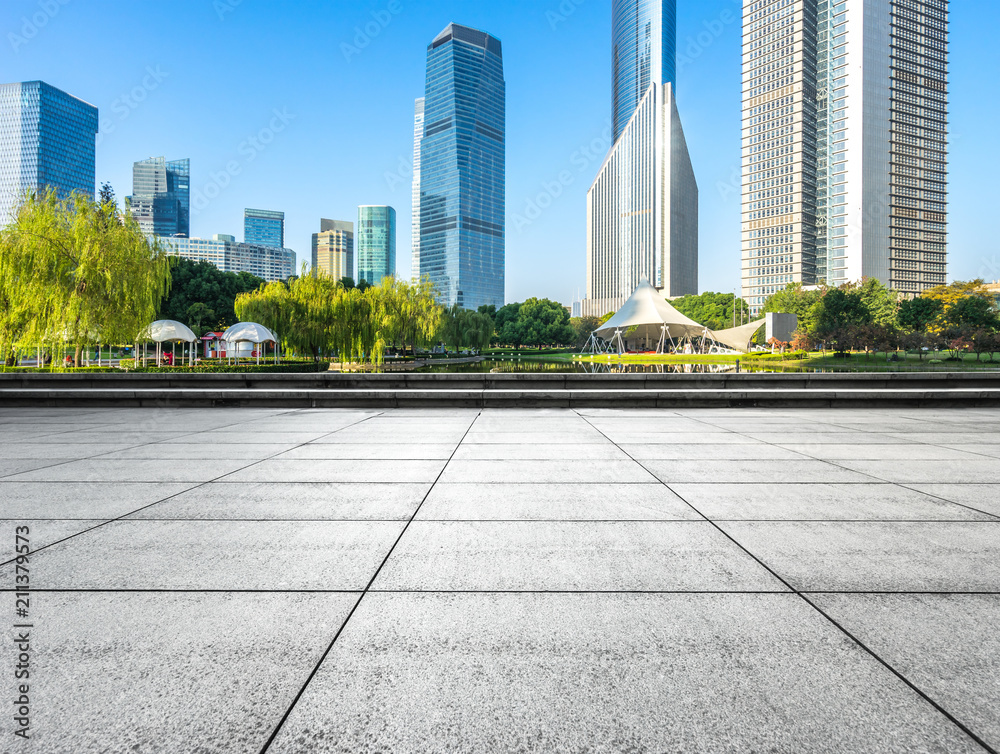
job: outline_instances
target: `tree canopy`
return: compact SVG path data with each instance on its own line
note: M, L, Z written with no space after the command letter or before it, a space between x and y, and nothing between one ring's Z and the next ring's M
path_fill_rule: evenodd
M199 262L172 256L171 272L172 282L170 293L159 308L159 318L176 320L189 325L199 336L212 329L224 330L239 321L234 306L237 297L241 294L259 289L266 281L246 272L224 272L209 262L203 261Z
M685 296L671 301L671 305L684 315L712 330L724 330L734 327L734 310L736 325L750 322L750 312L748 304L742 299L736 297L730 293L723 293L707 292L702 294Z
M570 323L570 314L562 304L546 299L531 298L524 302L509 304L501 308L497 313L495 324L496 339L500 344L518 347L524 346L533 347L567 345L573 345L576 340L576 332Z

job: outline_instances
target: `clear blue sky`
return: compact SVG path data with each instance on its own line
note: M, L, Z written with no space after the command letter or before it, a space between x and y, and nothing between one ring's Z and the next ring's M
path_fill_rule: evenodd
M242 240L242 216L245 206L286 212L286 242L305 261L320 217L355 221L359 204L390 204L398 210L398 268L408 274L413 100L422 95L426 44L452 20L486 30L503 40L508 93L507 184L507 301L542 295L568 304L585 285L585 196L609 146L611 0L154 0L132 4L114 0L0 0L0 78L6 81L42 79L99 107L103 126L97 153L97 182L111 181L120 197L131 192L131 163L152 156L192 159L192 189L214 197L192 213L192 235L233 234ZM701 192L701 290L731 291L739 285L740 0L679 0L678 100ZM1000 248L997 241L1000 98L998 94L1000 4L994 0L954 0L952 8L952 118L950 277L1000 279ZM357 33L367 25L376 33L367 39ZM263 130L267 145L250 143ZM541 194L544 209L528 211ZM568 170L569 186L555 185Z

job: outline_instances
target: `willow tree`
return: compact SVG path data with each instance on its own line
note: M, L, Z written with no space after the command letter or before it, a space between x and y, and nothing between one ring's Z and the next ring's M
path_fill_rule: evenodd
M100 204L78 193L62 200L53 190L26 196L13 221L4 231L0 254L0 297L10 308L10 315L3 318L4 338L25 343L68 343L76 352L75 363L79 365L82 348L94 344L130 343L155 317L158 306L170 288L170 260L156 242L149 243L128 211L122 212L112 201Z
M444 313L438 331L438 338L443 342L451 346L457 351L463 348L481 350L489 346L494 334L494 322L488 314L460 308L456 305Z

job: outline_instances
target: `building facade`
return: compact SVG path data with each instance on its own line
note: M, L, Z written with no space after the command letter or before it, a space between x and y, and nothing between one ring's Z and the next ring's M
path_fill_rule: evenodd
M674 81L676 35L675 0L615 0L613 7L613 117L615 141L587 195L587 297L580 303L583 316L601 316L622 307L642 280L650 282L665 299L698 293L698 189L677 105Z
M421 175L421 149L424 126L424 114L425 102L424 98L419 98L415 101L414 116L414 138L413 177L411 201L411 281L415 284L421 281L419 244L420 242L420 197Z
M98 129L98 109L40 80L22 83L0 84L0 227L9 221L27 191L40 192L48 188L55 189L64 198L74 191L94 199L96 136Z
M420 139L419 275L432 281L440 304L475 309L482 305L503 306L505 291L505 169L506 165L505 128L506 93L501 41L484 32L451 23L428 47L423 135Z
M190 235L190 160L186 159L169 162L160 157L133 163L133 191L129 201L130 211L144 234L165 237L186 237Z
M396 276L396 211L392 207L381 205L365 205L359 207L359 217L356 234L358 281L364 280L373 285L378 285L384 278Z
M284 213L275 211L254 209L245 209L244 220L244 243L266 246L274 248L284 248Z
M354 222L321 219L321 232L312 235L312 266L313 270L322 272L338 280L345 277L354 278Z
M757 314L769 296L791 283L840 285L874 277L896 290L912 295L946 282L948 63L949 0L747 0L744 6L742 284L752 312Z
M168 254L196 261L210 262L224 272L247 272L268 281L283 281L295 274L296 254L293 250L237 242L234 236L226 235L217 235L210 239L167 237L159 237L159 241Z

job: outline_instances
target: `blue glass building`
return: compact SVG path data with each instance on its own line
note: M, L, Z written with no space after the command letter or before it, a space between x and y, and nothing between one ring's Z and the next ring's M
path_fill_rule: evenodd
M614 138L616 142L652 85L676 84L676 0L613 0L612 32L613 36L612 62Z
M22 83L0 84L0 225L6 224L26 191L40 191L47 187L53 188L64 197L75 191L93 198L95 194L95 159L98 109L40 80Z
M284 248L284 213L270 210L245 209L244 228L244 243L274 248Z
M129 198L131 212L144 234L165 237L186 237L190 235L190 160L186 159L168 162L162 157L136 162L133 166L133 194Z
M503 306L505 287L505 87L501 41L489 34L452 23L428 46L423 135L421 145L419 272L422 278L429 278L436 288L439 303L473 309L485 304Z
M364 280L373 285L379 284L383 278L396 276L396 213L393 207L377 205L359 206L359 218L355 236L358 262L358 281Z

